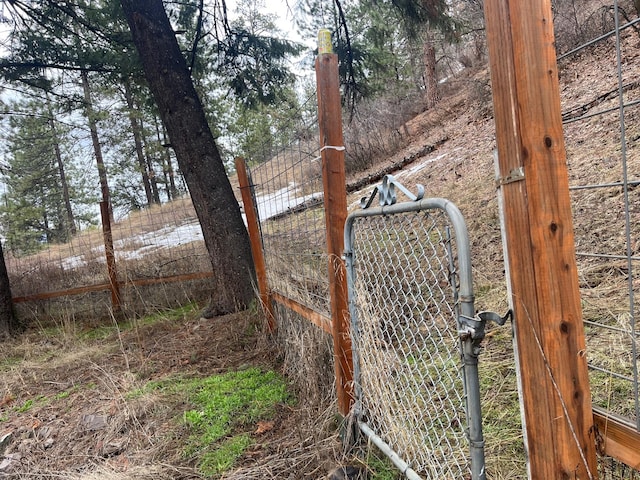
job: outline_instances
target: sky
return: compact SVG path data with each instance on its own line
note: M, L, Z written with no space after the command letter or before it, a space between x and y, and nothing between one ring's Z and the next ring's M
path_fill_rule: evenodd
M286 38L304 43L314 47L315 43L315 38L310 39L302 38L295 29L292 9L294 8L296 0L262 0L263 7L260 11L270 14L274 14L278 16L277 24L281 31L286 34ZM242 2L242 0L226 0L228 10L231 16L234 16L235 9L237 4Z

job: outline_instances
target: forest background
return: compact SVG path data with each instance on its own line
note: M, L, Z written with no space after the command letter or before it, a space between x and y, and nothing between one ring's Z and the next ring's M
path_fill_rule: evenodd
M53 244L66 242L77 232L96 227L100 203L105 204L112 218L122 218L132 211L171 201L190 190L213 264L226 273L214 283L218 304L213 297L209 314L224 313L246 304L252 293L248 287L242 294L228 285L251 285L251 262L229 262L227 258L248 258L248 243L238 210L221 168L239 154L255 164L269 158L273 146L293 141L302 133L288 126L303 123L313 115L306 102L314 92L308 80L293 73L310 66L314 52L288 39L276 26L277 17L258 2L239 3L231 17L224 1L193 4L165 4L169 21L161 28L181 50L179 68L165 67L183 73L181 81L195 87L189 98L164 107L160 103L175 98L176 84L169 85L163 94L153 86L166 75L150 73L143 59L166 58L168 49L155 39L140 51L150 54L137 56L125 18L127 11L130 27L139 7L152 14L165 11L160 2L123 2L124 13L119 3L4 3L4 19L9 28L0 69L6 82L4 92L6 141L3 154L2 233L8 255L26 256ZM481 3L465 2L450 8L443 2L363 2L346 4L305 2L287 5L301 36L312 38L320 27L330 27L342 62L341 71L345 102L353 120L358 102L381 97L416 105L412 97L418 93L427 108L437 102L436 42L441 49L464 43L477 34L482 17ZM164 113L176 111L192 101L203 115L181 114L182 120L194 118L201 124L170 133L173 124ZM11 316L7 275L2 275L3 319L7 329L16 322ZM196 148L188 132L210 130L213 136L206 148ZM471 60L467 57L455 59L448 67L452 74ZM224 191L223 199L208 197L210 191ZM482 56L477 44L474 56Z

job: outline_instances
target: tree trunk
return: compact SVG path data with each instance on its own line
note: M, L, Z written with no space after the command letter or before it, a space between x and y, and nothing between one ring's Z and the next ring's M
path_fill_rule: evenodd
M69 189L61 153L59 141L59 137L55 123L49 97L46 98L48 111L50 116L49 123L53 138L54 146L59 178L62 188L63 198L67 223L67 231L65 232L65 236L76 234L76 229L75 220L71 204Z
M163 161L163 172L165 183L167 197L169 201L177 198L179 194L175 182L175 174L173 168L170 150L169 152L168 141L166 131L163 126L162 137L161 135L157 117L154 115L154 120L158 143L163 146L164 150Z
M157 180L153 166L153 159L149 151L147 139L145 133L144 123L140 121L141 132L142 136L142 141L144 148L144 153L148 175L150 185L152 193L154 203L160 205L161 203Z
M427 108L431 108L436 104L439 99L438 86L436 70L436 52L430 35L427 35L424 44L425 83L425 102Z
M117 280L117 267L115 259L111 223L113 220L113 211L111 201L107 175L98 134L96 116L93 106L91 91L87 71L83 69L81 76L85 105L85 112L89 124L93 147L96 160L101 188L102 201L100 202L103 238L105 250L105 256L110 284L112 305L115 311L120 311L120 299L119 286Z
M241 216L240 209L225 171L222 159L206 119L204 110L195 89L187 66L167 17L161 0L121 0L146 77L159 109L160 115L166 128L193 201L200 222L214 272L214 289L209 306L205 312L206 316L225 314L247 308L255 297L255 275L248 235Z
M90 85L88 79L88 74L86 70L81 71L81 78L84 96L85 106L85 113L90 129L91 136L98 172L101 189L102 202L105 202L109 210L109 217L113 218L111 203L105 164L104 163L101 147L98 135L96 117L93 107L91 91Z
M12 297L7 270L5 261L1 243L0 246L0 334L11 334L15 333L19 330L20 325L13 309Z
M153 168L153 164L152 159L150 155L147 150L145 154L147 169L148 167L150 185L151 187L154 203L160 205L161 203L160 194L157 183L157 179Z
M130 84L128 79L124 79L124 92L128 113L130 123L134 139L135 152L142 179L142 181L148 206L155 202L152 193L148 171L143 151L142 138L142 131L141 124L135 116L134 102Z

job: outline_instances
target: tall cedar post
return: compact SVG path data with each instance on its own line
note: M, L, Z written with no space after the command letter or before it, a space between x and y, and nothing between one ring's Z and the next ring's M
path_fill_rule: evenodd
M342 415L347 415L353 400L352 388L353 368L349 323L345 264L341 257L344 251L344 241L343 232L347 214L346 189L340 91L339 89L338 58L335 54L322 52L330 49L319 48L319 53L315 65L317 84L317 96L324 193L324 198L329 264L329 284L330 288L332 328L338 409ZM320 31L321 42L326 32Z
M246 218L251 248L256 274L256 278L262 307L268 322L269 332L275 331L275 320L271 296L269 295L265 260L262 245L256 207L251 192L251 188L244 158L236 157L235 162L236 170Z
M574 242L559 94L559 86L550 0L485 0L485 14L490 61L498 153L497 168L504 215L504 233L514 321L515 342L530 479L597 479L595 442Z

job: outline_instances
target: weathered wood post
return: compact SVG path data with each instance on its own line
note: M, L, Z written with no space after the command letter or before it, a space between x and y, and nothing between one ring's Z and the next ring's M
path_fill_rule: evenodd
M236 157L235 164L240 190L244 208L253 259L261 304L268 323L269 331L273 332L276 327L272 301L268 286L265 260L262 245L259 224L256 207L251 192L251 188L244 158Z
M344 249L344 226L347 215L345 163L338 69L338 57L331 52L330 32L321 30L319 34L319 52L315 65L317 84L317 96L324 193L324 199L327 239L327 251L329 259L329 279L331 302L332 329L338 409L342 415L347 415L353 400L352 386L353 366L349 329L348 298L345 266L342 256Z
M502 197L507 268L514 319L515 342L529 473L531 479L596 479L597 475L594 431L576 261L560 103L551 6L551 0L485 0L485 15L490 59L498 154L498 183Z

